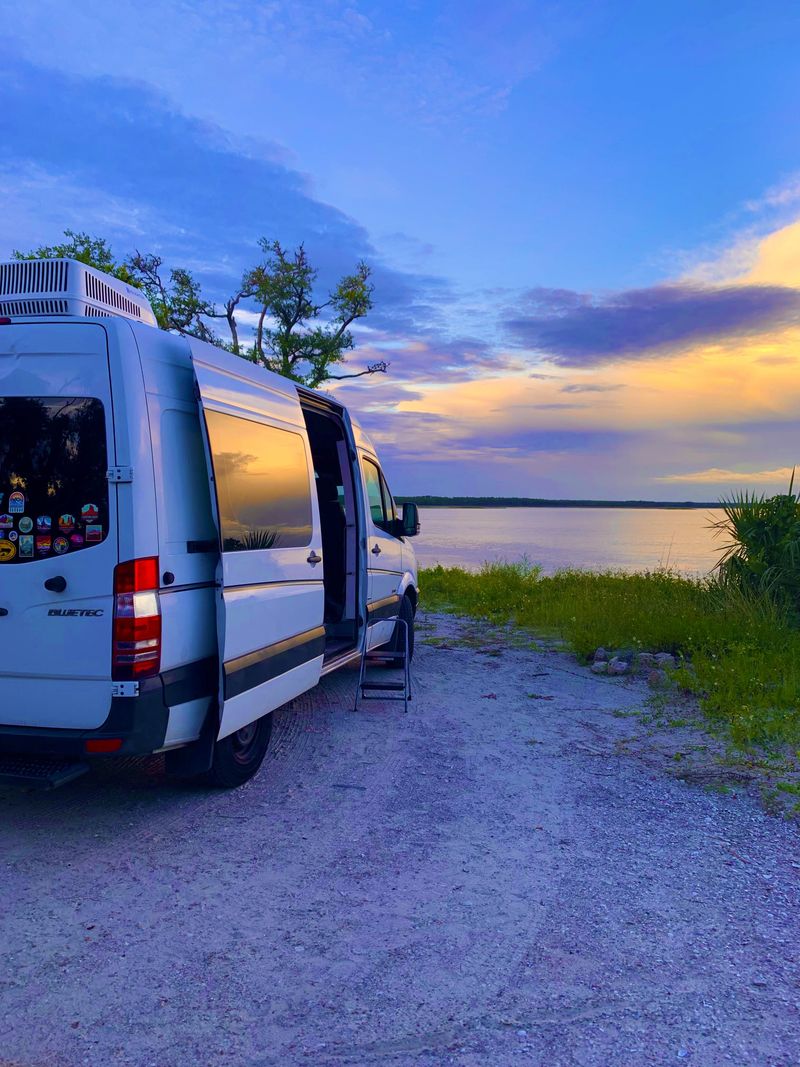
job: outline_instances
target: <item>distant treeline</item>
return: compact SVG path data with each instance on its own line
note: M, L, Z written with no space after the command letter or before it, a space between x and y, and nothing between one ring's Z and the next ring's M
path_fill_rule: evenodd
M406 501L414 501L421 507L505 508L513 507L542 508L628 508L651 509L704 509L721 507L719 503L688 501L594 500L554 499L515 497L488 497L420 495L416 496L397 496L396 501L401 504Z

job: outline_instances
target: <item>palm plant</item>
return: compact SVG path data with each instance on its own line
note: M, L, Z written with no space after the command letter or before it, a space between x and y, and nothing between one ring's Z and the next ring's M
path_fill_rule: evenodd
M787 607L795 615L800 615L800 493L794 493L794 470L786 493L768 497L744 491L722 501L724 517L710 525L719 536L728 538L722 548L722 556L717 566L721 580L739 589L766 594Z

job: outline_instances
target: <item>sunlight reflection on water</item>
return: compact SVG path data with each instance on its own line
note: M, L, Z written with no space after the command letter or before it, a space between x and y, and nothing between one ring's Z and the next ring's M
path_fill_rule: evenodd
M720 512L710 510L563 508L421 508L421 533L414 543L420 565L462 566L473 570L486 560L518 560L525 557L548 573L563 567L636 571L666 566L687 575L704 575L718 562L720 542L707 526Z

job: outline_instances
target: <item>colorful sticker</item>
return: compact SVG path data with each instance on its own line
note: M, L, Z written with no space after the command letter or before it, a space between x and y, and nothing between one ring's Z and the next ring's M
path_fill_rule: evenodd
M19 538L18 544L19 554L21 558L32 558L34 554L34 537L31 535L22 534Z
M47 532L51 530L52 524L52 518L48 515L39 515L36 520L36 530L42 532Z
M18 538L18 534L16 530L11 530L8 534L8 539L13 542L16 542Z
M63 554L69 550L69 543L66 537L62 536L57 536L53 541L53 549L56 554Z
M74 547L81 547L84 543L84 538L82 534L78 533L74 533L69 537L70 541Z
M35 539L35 545L37 553L41 555L47 555L51 550L52 544L52 540L50 536L37 536Z
M7 563L14 559L17 553L17 547L13 542L7 539L0 540L0 563Z
M5 513L5 514L0 515L0 529L8 529L13 528L14 522L13 517L9 514Z
M20 532L26 534L31 532L33 528L33 520L27 516L22 516L19 520L18 524Z
M9 512L13 514L20 514L24 512L25 508L25 498L23 493L19 491L13 491L9 497Z
M85 523L96 523L99 517L99 510L97 505L89 503L82 506L81 511L81 521Z
M103 526L98 524L91 524L86 526L86 542L98 542L102 540L103 536Z

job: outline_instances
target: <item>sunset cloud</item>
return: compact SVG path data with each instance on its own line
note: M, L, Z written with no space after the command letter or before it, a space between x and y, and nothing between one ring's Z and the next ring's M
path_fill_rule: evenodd
M665 475L656 478L657 481L669 483L726 484L747 484L780 483L788 486L789 481L792 476L793 469L789 467L781 467L773 470L751 471L740 471L715 468L689 473Z

